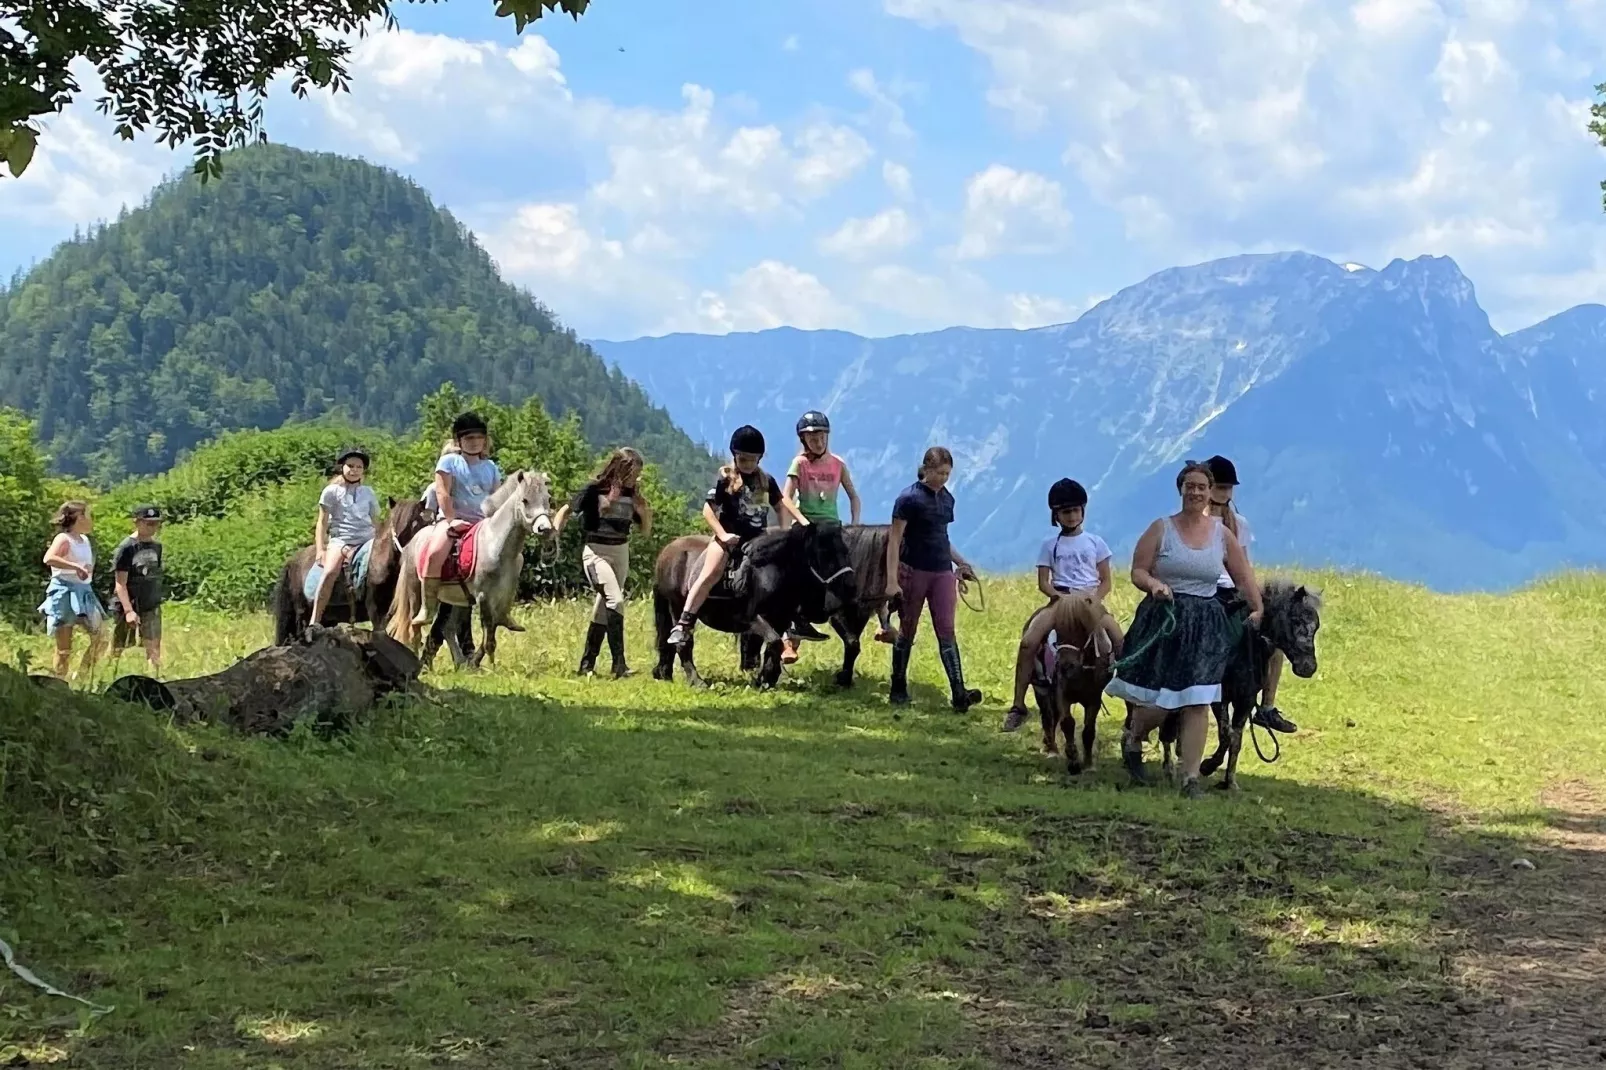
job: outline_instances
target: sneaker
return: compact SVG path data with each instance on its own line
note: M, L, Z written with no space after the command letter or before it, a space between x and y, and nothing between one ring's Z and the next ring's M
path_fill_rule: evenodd
M1257 725L1276 732L1291 734L1298 731L1297 725L1286 718L1276 706L1261 706L1256 709L1252 718Z
M783 639L782 650L780 657L781 664L792 664L798 661L799 657L798 648L795 640L788 636Z
M1028 716L1028 711L1022 706L1011 706L1007 713L1001 731L1008 733L1016 732L1022 725Z
M685 625L677 622L673 627L666 640L667 644L672 647L680 647L684 645L687 639L687 629Z

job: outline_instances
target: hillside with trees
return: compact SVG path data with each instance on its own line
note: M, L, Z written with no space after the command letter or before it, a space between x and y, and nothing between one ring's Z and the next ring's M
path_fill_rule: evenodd
M691 491L706 480L713 461L636 384L608 366L532 296L508 283L467 229L412 182L387 169L336 155L260 144L231 154L223 178L204 183L190 174L158 186L145 205L62 245L51 257L0 290L0 402L32 416L55 470L105 485L171 468L184 452L229 430L271 428L332 415L351 423L401 432L412 426L420 401L450 380L466 391L518 406L534 395L557 420L574 414L591 448L633 443L661 466L671 484Z

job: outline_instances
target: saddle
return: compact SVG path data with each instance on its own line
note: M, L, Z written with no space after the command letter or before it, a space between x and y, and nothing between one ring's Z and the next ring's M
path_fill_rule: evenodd
M477 535L480 523L476 522L465 530L449 523L438 524L417 536L422 541L419 558L422 567L420 571L426 578L437 578L445 582L464 584L473 576L476 560Z
M739 545L729 552L724 571L708 595L710 600L741 600L747 595L751 574L751 566L745 554L743 546ZM704 556L700 554L689 573L694 577L700 573Z
M343 570L344 577L354 598L360 596L365 590L368 566L374 541L370 540L361 545L353 554ZM324 572L322 562L315 562L304 577L303 594L308 602L313 602Z

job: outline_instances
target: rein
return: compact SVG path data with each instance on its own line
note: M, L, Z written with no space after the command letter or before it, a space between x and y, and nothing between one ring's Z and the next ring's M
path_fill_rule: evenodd
M855 572L853 566L845 566L839 569L828 577L822 577L816 568L811 564L809 567L811 573L817 581L824 585L828 585L837 579L847 574L851 574Z

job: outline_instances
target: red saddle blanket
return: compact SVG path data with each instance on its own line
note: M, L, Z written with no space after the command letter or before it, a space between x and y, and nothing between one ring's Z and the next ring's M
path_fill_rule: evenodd
M480 523L475 523L460 535L449 531L446 535L447 543L446 555L442 559L440 580L447 582L466 582L474 573L478 529Z

